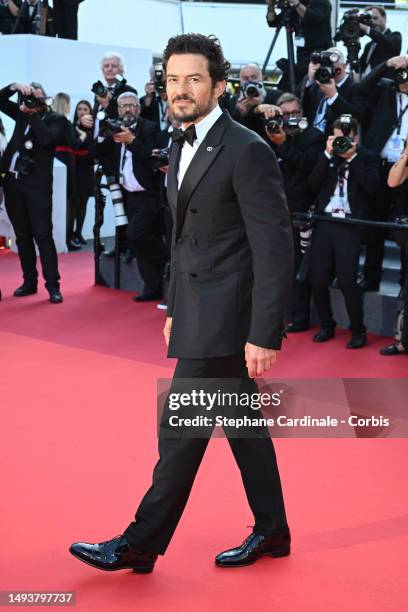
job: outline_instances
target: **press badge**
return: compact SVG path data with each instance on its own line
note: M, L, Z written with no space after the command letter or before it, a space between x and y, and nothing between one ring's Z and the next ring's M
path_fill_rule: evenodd
M337 195L332 197L332 209L331 213L332 217L343 218L345 218L345 202L343 197Z
M391 142L388 151L387 158L387 162L394 163L399 160L404 149L404 141L400 136L396 136L391 139Z

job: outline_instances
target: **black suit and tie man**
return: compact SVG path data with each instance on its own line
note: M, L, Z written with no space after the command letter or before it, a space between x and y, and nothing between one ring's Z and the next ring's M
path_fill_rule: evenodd
M329 288L333 278L337 276L341 290L344 296L352 334L346 348L351 349L362 348L367 342L366 330L363 320L363 306L362 293L357 283L357 279L361 241L361 226L328 220L317 220L313 234L311 247L310 280L321 326L320 330L314 337L314 342L324 342L334 337L336 324L331 309ZM315 207L316 212L334 218L366 218L372 198L378 188L379 182L379 161L376 155L359 148L358 124L353 118L348 123L346 137L343 117L334 123L332 135L328 137L325 152L321 155L308 181L312 189L318 191Z
M159 209L158 195L156 185L156 178L153 171L151 154L155 147L158 125L140 117L140 105L138 97L132 92L124 92L118 99L118 108L119 116L124 125L121 131L94 145L92 151L95 156L106 160L109 172L121 186L128 223L126 233L127 245L133 255L137 257L140 273L144 282L143 293L133 299L138 302L161 299L161 282L163 270L166 260L166 248L157 232Z
M37 278L35 242L39 250L43 274L51 303L62 303L62 296L60 292L57 254L52 233L53 162L55 148L65 137L65 122L63 116L51 111L46 103L44 90L40 84L34 82L30 85L13 84L0 90L0 110L16 121L15 128L1 161L0 170L5 176L4 187L6 209L16 235L16 240L24 281L14 294L17 298L37 293ZM20 104L9 99L17 93L30 98Z
M237 379L240 386L252 389L257 388L252 378L270 369L281 346L285 315L292 282L293 266L293 249L291 225L278 166L272 150L259 136L236 123L217 104L224 91L229 68L217 39L197 34L187 34L171 38L164 53L169 104L176 118L182 121L186 139L177 139L171 151L168 178L168 196L174 219L171 280L168 301L168 316L164 330L169 356L178 358L172 385L177 386L181 379ZM152 485L141 502L134 520L119 538L97 544L75 543L69 551L83 562L104 570L132 568L137 572L151 572L158 554L164 554L180 519L208 443L208 437L192 438L184 428L172 438L164 435L171 414L167 400L161 423L159 441L160 459L155 468ZM266 429L264 437L228 438L229 443L241 472L248 501L255 518L254 531L242 545L218 555L216 565L232 567L252 563L265 554L275 557L290 554L290 535L273 444Z
M397 31L393 32L387 27L387 17L385 9L381 6L374 6L370 7L366 7L365 11L371 13L371 25L360 24L360 29L362 33L367 35L372 40L365 45L360 61L360 73L362 77L367 76L375 67L391 58L399 55L401 51L402 39L401 33Z

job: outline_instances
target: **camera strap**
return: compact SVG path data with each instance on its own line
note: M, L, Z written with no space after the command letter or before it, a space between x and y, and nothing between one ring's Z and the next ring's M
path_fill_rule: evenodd
M401 92L399 93L397 98L398 102L397 101L399 113L396 126L397 130L397 135L400 136L401 129L403 116L404 116L408 109L408 100L404 108L402 105L403 101Z

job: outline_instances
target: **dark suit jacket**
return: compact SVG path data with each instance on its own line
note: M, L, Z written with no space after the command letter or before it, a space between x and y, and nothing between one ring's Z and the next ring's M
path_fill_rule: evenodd
M379 157L359 147L356 157L349 164L349 175L347 183L348 191L348 200L352 216L358 218L365 218L370 208L370 203L380 184L380 176ZM309 178L309 186L318 193L315 204L317 213L322 213L333 195L338 181L338 167L345 161L335 155L331 160L323 153L320 157L314 169Z
M132 144L126 146L127 149L132 152L133 166L133 171L137 180L146 191L157 191L157 182L152 167L151 151L156 147L156 136L158 131L158 127L155 123L139 118L135 134L136 137ZM107 171L119 181L121 169L120 165L122 144L114 142L113 138L109 137L100 143L92 143L90 150L91 154L101 160L102 160Z
M308 184L308 178L325 146L325 139L322 133L317 129L313 127L309 127L304 131L288 137L286 141L280 146L272 145L273 149L278 157L279 163L283 178L285 191L290 212L306 212L312 205L316 194L311 189Z
M49 112L43 117L36 113L29 115L20 111L17 103L9 100L15 93L9 86L0 90L0 110L16 121L15 129L0 163L0 171L6 172L9 168L13 156L16 151L27 152L23 144L30 140L33 144L33 149L29 152L31 157L36 161L31 173L27 176L23 176L19 179L33 185L40 185L48 188L52 183L54 150L57 145L65 142L65 118L57 113ZM25 134L28 123L31 126L29 132Z
M376 45L369 62L372 69L392 57L400 55L402 43L401 32L393 32L388 28L383 34L372 29L371 28L370 35L371 41L366 44L364 48L363 53L360 59L360 70L363 74L367 66L367 61L370 50L374 45Z
M155 93L153 98L149 106L146 106L145 101L146 96L140 97L141 113L141 117L156 122L160 126L160 99L159 95Z
M335 101L332 105L328 105L326 112L326 135L330 133L331 126L335 120L343 114L350 114L355 118L360 120L364 114L365 106L365 102L358 94L358 86L349 76L341 86L337 88L339 94ZM314 83L308 87L305 86L307 75L300 86L300 93L302 100L304 112L310 125L312 125L319 105L324 96L318 84Z
M378 66L366 77L360 83L358 89L360 95L373 104L373 116L367 128L363 142L364 146L376 153L380 153L396 126L398 117L397 114L397 102L396 93L398 89L394 82L390 79L386 77L390 72L385 62Z
M191 358L209 358L236 354L242 351L247 341L262 347L280 349L293 271L293 249L291 225L280 172L273 151L259 136L232 120L225 110L209 132L196 153L177 193L176 162L178 144L172 146L167 193L174 221L170 282L167 313L173 320L168 353L170 357Z

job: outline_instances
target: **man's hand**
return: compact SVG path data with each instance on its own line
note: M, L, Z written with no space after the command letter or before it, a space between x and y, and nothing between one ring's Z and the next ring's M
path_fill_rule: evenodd
M166 345L167 347L169 344L170 336L172 325L172 318L167 316L166 321L163 331L163 334L165 339Z
M106 96L103 97L96 95L96 99L102 108L105 109L108 107L112 99L112 93L109 91L108 91Z
M123 128L122 132L117 133L113 136L113 140L117 143L130 144L135 140L135 136L132 131L128 128Z
M266 133L270 141L274 144L278 146L281 146L287 140L287 136L284 130L280 127L279 128L279 132L275 133L272 133L267 130L266 129Z
M327 154L331 157L334 155L333 148L333 142L336 136L332 135L328 137L326 144L326 148L325 150Z
M408 56L395 56L397 57L390 58L386 63L387 67L394 68L408 68Z
M263 114L266 119L274 118L274 117L282 115L282 111L280 107L275 105L269 104L259 104L259 105L255 107L254 112L257 114Z
M93 128L94 122L93 116L90 114L85 114L87 115L83 115L80 120L80 123L84 128L89 129Z
M32 86L30 85L26 85L18 83L14 83L13 85L13 89L21 93L25 96L29 96L34 94L34 90Z
M256 346L248 342L245 344L245 356L249 377L254 378L257 376L261 376L264 372L268 371L275 362L277 357L275 350Z
M247 115L250 111L252 109L257 106L261 104L262 100L260 95L255 97L243 97L237 101L236 107L240 115L243 116Z
M315 74L318 68L320 68L320 64L319 63L315 63L311 61L308 66L308 80L310 81L314 81L315 77Z
M316 81L318 84L324 96L328 99L329 99L335 96L337 92L337 89L336 84L334 79L330 79L329 83L321 83L318 81Z

